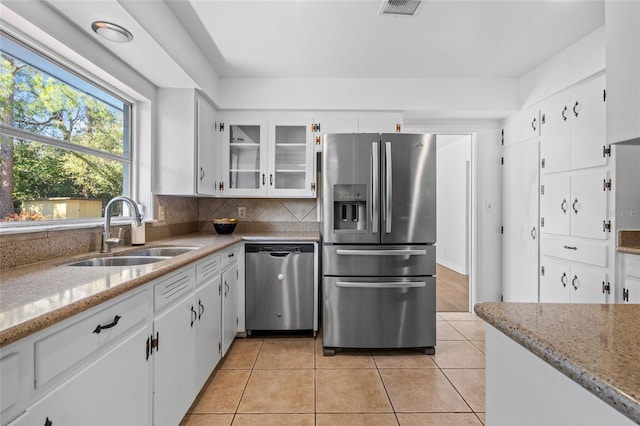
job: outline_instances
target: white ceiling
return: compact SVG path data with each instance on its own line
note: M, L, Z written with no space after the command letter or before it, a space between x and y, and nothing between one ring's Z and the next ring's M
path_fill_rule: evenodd
M602 1L472 1L426 0L415 17L379 16L381 0L225 1L193 0L187 3L182 2L183 7L192 7L210 36L210 40L197 40L204 52L212 48L206 44L213 42L220 54L213 64L221 77L366 78L450 78L465 77L480 78L519 77L604 24L604 6Z

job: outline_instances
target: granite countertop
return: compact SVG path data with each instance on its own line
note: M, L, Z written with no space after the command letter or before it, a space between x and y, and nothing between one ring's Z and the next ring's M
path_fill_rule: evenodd
M147 283L239 241L319 241L319 232L271 232L242 235L243 234L220 235L210 232L201 232L150 242L144 248L160 246L197 246L201 248L152 264L121 267L91 267L69 266L65 264L75 261L104 256L97 252L24 266L0 271L0 348L72 316ZM120 255L142 247L113 247L111 255Z
M640 255L640 230L618 230L618 242L617 249L619 252Z
M640 305L598 304L543 304L486 302L475 305L475 312L488 323L533 353L635 422L640 423L640 331Z

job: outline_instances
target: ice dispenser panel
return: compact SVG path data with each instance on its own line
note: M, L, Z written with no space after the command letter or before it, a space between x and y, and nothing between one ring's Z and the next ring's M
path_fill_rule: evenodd
M363 184L338 184L334 186L334 230L367 230L367 185Z

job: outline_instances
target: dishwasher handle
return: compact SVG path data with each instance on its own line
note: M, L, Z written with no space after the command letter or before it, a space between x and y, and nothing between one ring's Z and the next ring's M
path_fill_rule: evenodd
M264 252L268 254L269 254L270 257L276 257L283 258L287 257L291 254L297 254L294 252Z

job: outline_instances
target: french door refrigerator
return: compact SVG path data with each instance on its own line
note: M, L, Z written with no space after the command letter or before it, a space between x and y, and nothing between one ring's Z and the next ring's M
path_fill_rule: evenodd
M332 355L339 348L420 348L426 353L434 354L436 341L435 274L436 209L436 157L435 134L325 134L322 161L322 215L321 234L323 249L323 345L325 355Z

